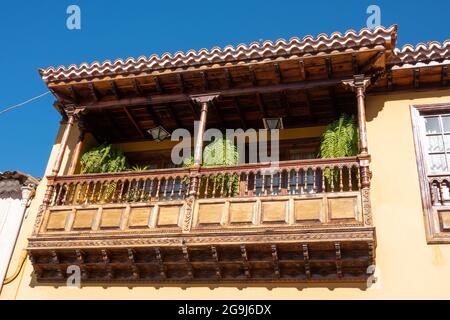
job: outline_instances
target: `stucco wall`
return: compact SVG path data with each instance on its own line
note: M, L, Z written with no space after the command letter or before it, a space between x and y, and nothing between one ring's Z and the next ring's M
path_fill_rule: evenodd
M91 298L128 299L296 299L347 299L432 298L450 298L450 245L426 245L425 231L416 164L409 105L450 102L450 90L424 93L409 93L386 96L372 96L367 99L367 122L369 148L372 155L372 202L374 221L377 231L378 244L377 251L377 273L380 280L373 288L365 291L358 288L349 288L338 287L331 290L327 288L307 286L302 288L278 287L272 288L250 287L238 289L230 286L211 289L203 286L182 288L176 287L155 288L151 286L129 288L125 286L104 288L97 286L91 286L78 289L63 287L41 286L34 283L30 277L32 270L31 264L27 261L24 269L16 281L4 287L0 299L87 299ZM20 250L26 246L26 237L30 234L37 211L45 190L45 179L38 188L36 200L33 204L19 240L11 267L15 269ZM52 165L56 154L57 144L55 144L48 166ZM72 147L77 136L76 131L71 135L70 144ZM59 131L57 142L61 138L62 130ZM66 159L71 152L67 152Z

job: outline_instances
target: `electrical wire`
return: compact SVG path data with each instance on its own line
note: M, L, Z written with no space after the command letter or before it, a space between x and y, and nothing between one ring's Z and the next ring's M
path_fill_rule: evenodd
M6 108L0 111L0 115L7 112L12 110L16 108L18 108L29 103L42 97L50 93L50 91L48 91L46 92L41 94L25 101L20 103Z

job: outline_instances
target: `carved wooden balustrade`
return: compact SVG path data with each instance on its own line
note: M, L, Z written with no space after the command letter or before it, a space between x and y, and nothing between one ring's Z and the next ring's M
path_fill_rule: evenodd
M428 181L430 189L431 198L433 206L446 206L450 205L450 175L428 175Z
M299 282L322 281L364 282L368 278L367 268L374 263L375 235L370 216L369 186L361 181L367 171L366 159L353 158L288 161L275 164L249 164L226 167L200 167L106 174L96 174L50 177L46 199L38 216L34 233L29 242L29 250L38 281L49 282L62 282L67 276L65 271L69 265L79 265L84 282L241 282Z

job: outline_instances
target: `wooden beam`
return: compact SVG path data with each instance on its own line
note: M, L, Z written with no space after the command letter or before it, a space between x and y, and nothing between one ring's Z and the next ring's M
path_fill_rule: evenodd
M242 127L243 130L247 130L246 122L245 121L245 117L243 113L240 104L239 99L238 97L234 97L233 100L235 107L239 116Z
M312 116L312 110L311 95L310 90L306 89L305 91L306 103L307 108L307 112L309 116Z
M133 78L132 82L134 90L135 90L138 96L143 96L143 93L138 81L137 80L136 78Z
M393 85L393 81L392 70L388 70L387 73L387 84L388 90L392 89Z
M115 81L109 81L109 82L111 89L112 92L116 99L119 100L120 98L120 97L117 86L116 85Z
M221 268L219 263L219 259L217 249L215 246L211 246L211 250L213 261L215 262L215 266L216 276L218 280L222 279Z
M185 91L185 87L183 75L180 73L178 74L177 75L177 79L179 87L180 87L181 93L184 93Z
M248 68L249 72L250 82L251 82L253 86L256 86L257 85L256 76L254 71L254 67L253 66L249 66Z
M78 104L79 100L75 90L74 89L72 85L68 86L68 87L71 99L75 104Z
M155 81L156 91L161 94L162 92L163 94L163 90L161 84L160 85L160 80L158 76L154 76L153 79L154 83Z
M336 264L336 271L338 279L343 277L342 268L342 262L341 247L340 243L335 243Z
M448 69L448 65L444 65L443 67L442 65L441 76L441 80L442 86L446 86L447 85Z
M248 262L248 257L247 253L246 246L242 244L240 247L241 249L241 254L244 271L247 278L251 278L250 267L249 260Z
M299 64L300 78L304 80L306 80L306 74L305 69L304 62L305 61L301 60L300 59Z
M179 119L176 115L175 111L171 103L168 103L167 106L168 109L171 114L171 115L174 119L176 123L176 125L179 129L180 128L182 127L181 123Z
M233 82L230 72L228 68L224 68L225 79L227 84L227 89L228 89L232 88L233 84Z
M415 68L413 71L413 79L414 87L417 88L419 87L420 83L419 84L420 72L420 68Z
M98 93L93 83L89 83L89 85L88 86L92 97L95 102L96 100L96 102L100 100L99 97Z
M337 100L336 96L336 92L335 88L331 87L329 89L330 98L331 98L333 112L336 118L339 117L339 113L338 113L336 100Z
M332 78L333 69L332 68L332 62L330 57L326 57L325 60L325 64L326 68L327 78L330 79Z
M304 260L304 267L306 276L308 280L311 279L310 261L309 254L309 249L307 244L303 244L302 247L303 256Z
M159 117L151 104L147 104L146 107L146 109L148 113L151 117L156 126L157 126L161 125L161 121L160 117Z
M214 101L215 100L211 100L210 104L211 108L219 122L220 128L223 132L226 129L225 124L223 118L223 116L219 108Z
M365 74L372 70L373 69L373 65L377 63L384 55L385 54L384 51L380 51L376 53L371 57L369 58L363 66L362 65L358 74Z
M289 102L287 98L287 91L282 91L280 94L280 103L283 109L284 109L284 113L287 115L285 116L289 116L289 112L290 106Z
M359 66L358 66L356 53L353 53L352 56L352 62L353 74L360 74L359 70Z
M352 80L347 78L341 78L339 79L335 79L315 80L296 82L274 85L260 86L244 88L236 88L223 90L219 92L220 96L234 96L260 94L274 93L286 90L304 90L319 87L340 86L342 82ZM148 97L122 98L123 99L112 101L101 101L94 103L86 104L86 107L91 109L100 108L120 108L124 106L128 106L150 104L161 104L169 102L182 102L190 100L190 95L176 93L174 94L167 94L155 95ZM213 94L217 94L216 90Z
M139 134L141 137L145 137L145 135L144 133L139 126L132 115L129 111L127 107L123 107L123 109L127 116L130 121L136 129L136 130Z
M274 70L276 81L276 83L282 83L283 80L281 72L279 65L279 63L274 63Z
M187 102L190 108L193 115L194 121L198 119L199 117L198 110L197 112L196 105L197 107L196 103L193 102L192 99L189 99Z
M203 88L204 92L207 92L209 89L209 85L208 80L207 73L203 71L202 73L201 71L201 75L203 83Z
M256 93L256 95L258 106L260 110L263 115L264 118L267 118L267 113L263 99L261 94L260 93Z

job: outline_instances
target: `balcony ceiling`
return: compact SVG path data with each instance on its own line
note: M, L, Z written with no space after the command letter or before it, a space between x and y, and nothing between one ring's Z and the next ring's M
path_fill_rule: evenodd
M88 128L98 139L119 142L151 139L145 130L161 124L170 130L181 127L192 130L193 120L199 118L199 108L190 100L190 95L220 93L219 97L211 107L208 117L208 126L219 128L261 128L263 117L284 117L285 128L327 124L342 112L351 113L355 110L354 95L341 87L341 80L352 78L356 74L364 74L372 79L369 95L395 90L420 90L432 87L447 87L450 42L408 45L400 49L395 48L397 37L397 25L388 28L380 27L373 30L363 29L358 32L351 30L344 33L322 34L316 37L293 38L288 41L281 39L275 42L267 41L243 45L184 52L132 59L99 62L40 70L40 75L57 99L55 106L64 116L67 106L84 107Z

